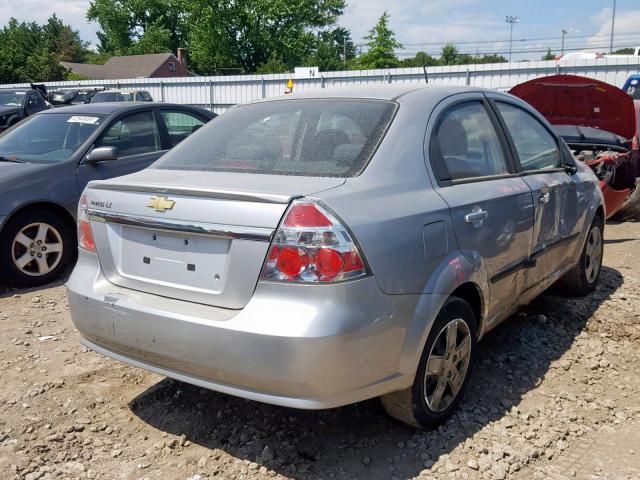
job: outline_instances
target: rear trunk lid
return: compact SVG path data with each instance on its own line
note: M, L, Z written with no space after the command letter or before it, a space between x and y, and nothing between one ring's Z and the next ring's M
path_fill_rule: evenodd
M632 98L621 89L601 81L589 78L572 75L555 75L536 79L520 84L512 88L509 93L522 99L534 107L553 125L575 125L591 127L611 132L628 140L632 139L636 131L636 114Z
M151 169L115 180L90 183L87 193L90 220L103 273L111 284L172 298L233 309L242 309L251 298L274 232L291 200L340 186L346 180L332 177L295 177L241 173L185 171Z

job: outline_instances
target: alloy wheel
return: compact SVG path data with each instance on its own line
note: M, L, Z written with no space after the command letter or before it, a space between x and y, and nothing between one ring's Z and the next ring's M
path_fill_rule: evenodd
M441 412L447 409L453 402L462 387L468 371L471 355L471 332L466 322L459 318L451 321L444 326L438 334L429 353L426 368L423 392L424 398L429 408L435 412Z
M12 259L16 268L23 273L30 276L42 276L47 274L54 270L59 264L62 258L63 248L63 243L62 238L58 230L49 224L42 222L30 224L22 228L16 235L12 243Z
M588 283L593 283L596 279L601 268L603 244L601 231L598 226L594 226L590 231L586 246L585 257L585 270Z

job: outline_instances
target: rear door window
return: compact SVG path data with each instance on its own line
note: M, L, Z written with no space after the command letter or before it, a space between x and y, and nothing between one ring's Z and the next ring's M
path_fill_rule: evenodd
M396 106L394 102L378 100L334 99L314 99L310 100L291 100L257 103L234 108L207 125L198 133L172 150L155 164L153 168L258 173L286 175L350 177L359 174L366 166L392 119Z
M159 151L162 149L160 137L155 118L152 112L141 112L129 115L117 121L110 126L94 146L98 147L113 146L118 148L118 152L119 156L124 156L135 155Z
M170 146L173 147L203 126L206 122L201 118L191 113L183 111L179 111L161 110L161 115L167 130L170 141Z
M507 127L516 149L522 169L526 171L545 170L559 168L562 162L557 140L535 117L524 110L513 105L501 102L496 102L497 107Z
M441 162L444 171L438 173L441 180L458 180L489 176L493 176L510 173L506 157L499 138L492 121L483 103L478 100L457 105L448 110L440 117L433 139L436 148L431 150L438 158L433 160Z

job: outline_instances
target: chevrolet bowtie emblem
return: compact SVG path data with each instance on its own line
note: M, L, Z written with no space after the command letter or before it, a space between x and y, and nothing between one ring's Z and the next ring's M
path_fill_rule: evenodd
M158 212L165 212L172 209L176 202L167 198L168 197L159 196L157 197L152 197L149 202L148 207L153 209Z

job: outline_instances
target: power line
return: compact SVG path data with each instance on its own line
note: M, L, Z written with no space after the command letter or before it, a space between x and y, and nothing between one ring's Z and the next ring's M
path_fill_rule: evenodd
M510 39L506 38L507 39L491 40L463 41L455 41L451 40L449 41L429 42L407 43L402 44L409 47L416 46L436 46L448 44L461 45L470 45L496 43L508 43ZM513 39L513 42L528 42L539 41L558 40L561 36L559 35L551 37L538 37ZM611 34L605 34L603 35L571 35L568 39L577 39L592 38L596 39L603 38L609 39ZM635 36L639 33L616 33L615 37L618 38L628 36Z
M483 50L476 52L467 52L459 51L458 54L463 55L483 56L486 55L505 55L510 52L507 50ZM550 48L552 51L560 49L553 47L546 47L539 49L534 49L513 50L511 54L546 53ZM396 49L395 54L399 56L413 56L417 53L422 52L428 55L436 57L441 55L443 52L425 52L421 50L410 52ZM570 51L582 51L586 49L607 49L610 45L590 46L584 46L572 48L565 48L565 52ZM628 48L633 48L633 45L624 45L616 47L619 49Z

